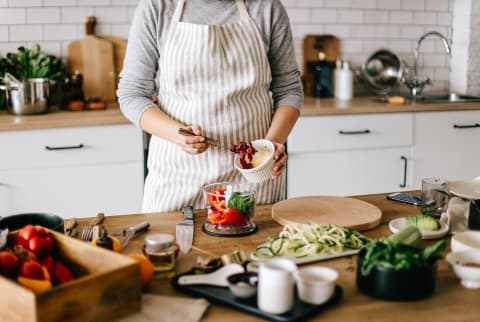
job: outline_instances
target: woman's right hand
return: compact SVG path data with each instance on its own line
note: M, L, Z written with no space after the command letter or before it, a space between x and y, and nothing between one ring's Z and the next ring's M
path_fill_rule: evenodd
M184 128L194 133L197 136L183 136L179 134L179 140L178 145L186 152L193 155L200 154L204 152L209 148L209 144L205 142L205 138L203 136L202 129L199 126L193 125Z

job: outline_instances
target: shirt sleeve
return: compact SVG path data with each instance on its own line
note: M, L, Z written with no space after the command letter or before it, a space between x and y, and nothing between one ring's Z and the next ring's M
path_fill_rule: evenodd
M159 8L155 8L158 1L141 0L135 12L130 31L124 63L120 76L117 92L118 99L121 111L135 125L140 126L140 119L145 110L155 105L152 99L155 89L155 79L158 66L159 52L157 39L158 19Z
M271 17L272 21L270 43L268 55L272 74L271 90L274 102L274 109L282 105L289 105L295 107L300 111L303 103L303 90L298 66L295 55L292 32L288 15L285 8L279 0L274 0L272 4L272 13Z

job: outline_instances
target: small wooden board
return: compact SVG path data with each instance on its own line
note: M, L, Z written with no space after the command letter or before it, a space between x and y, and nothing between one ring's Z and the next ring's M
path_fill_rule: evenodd
M371 204L357 199L344 197L330 196L307 196L288 199L277 203L272 206L272 218L277 222L282 225L314 222L318 224L335 224L361 231L371 229L377 227L381 221L382 213L379 208Z

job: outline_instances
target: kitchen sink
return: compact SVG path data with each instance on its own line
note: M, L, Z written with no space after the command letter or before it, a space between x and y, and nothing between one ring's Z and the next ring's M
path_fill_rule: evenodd
M427 104L434 103L463 103L476 102L480 102L480 96L464 95L453 93L447 93L443 94L439 94L423 95L415 98L416 103L423 103Z

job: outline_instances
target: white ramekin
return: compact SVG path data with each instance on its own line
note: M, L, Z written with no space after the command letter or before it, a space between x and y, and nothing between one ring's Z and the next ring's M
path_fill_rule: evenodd
M272 152L265 158L265 161L261 165L254 168L248 169L244 169L240 164L239 158L239 154L236 154L234 160L234 165L237 170L240 171L247 181L253 183L258 183L266 181L272 178L273 173L274 155L275 148L272 142L263 138L258 140L252 141L252 144L255 149L259 151L263 149L268 149ZM254 160L257 155L256 153L254 156Z

